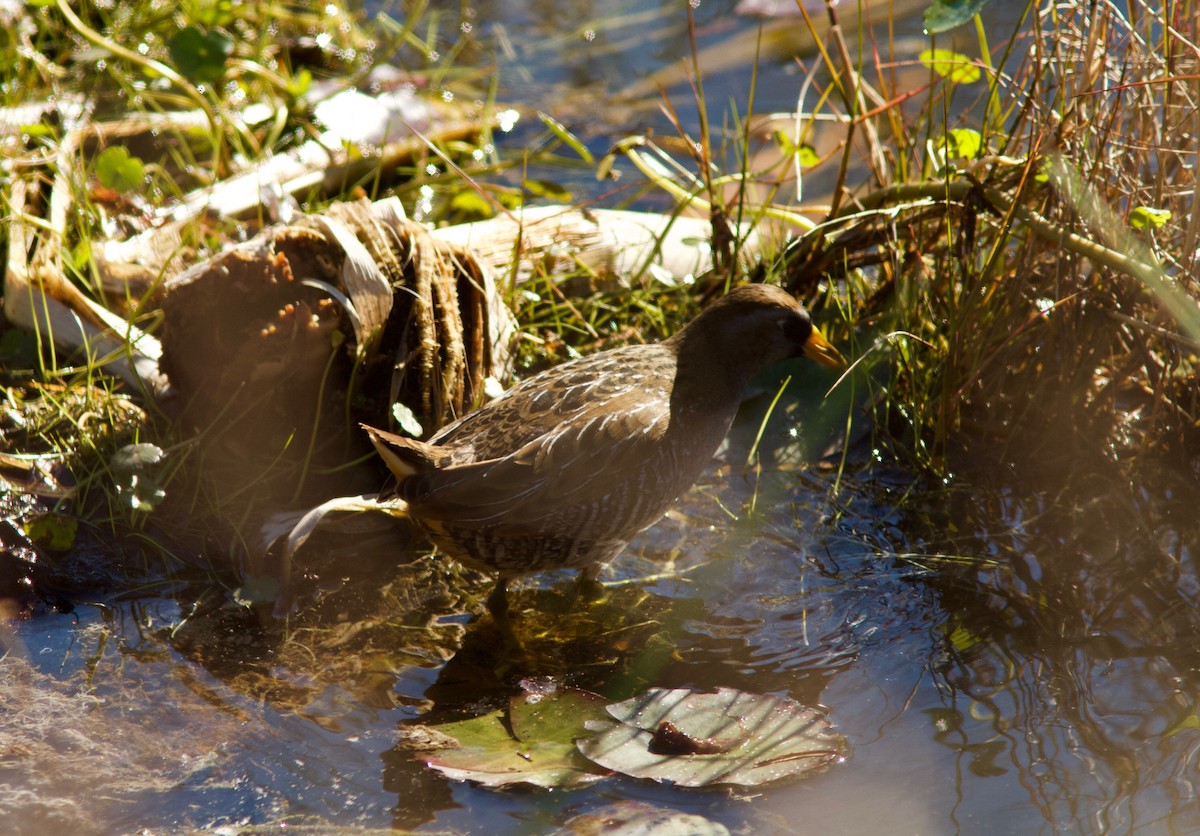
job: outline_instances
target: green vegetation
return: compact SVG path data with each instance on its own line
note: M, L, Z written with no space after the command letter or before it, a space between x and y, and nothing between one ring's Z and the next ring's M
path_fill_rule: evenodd
M851 420L866 410L879 440L923 470L944 476L985 455L1070 456L1082 438L1130 467L1152 453L1194 449L1198 410L1197 222L1192 211L1196 146L1194 50L1180 33L1137 2L1126 19L1110 9L1026 9L1011 32L987 31L979 19L935 38L914 60L878 31L847 21L838 29L806 16L819 49L801 80L803 113L771 130L764 154L753 93L718 125L699 74L692 101L667 102L679 137L632 137L598 161L566 125L545 113L525 152L500 156L493 142L491 70L457 17L423 5L372 19L328 3L317 9L186 3L174 8L56 3L22 7L0 34L4 107L30 107L18 131L7 125L3 185L10 232L7 259L36 253L31 270L54 263L81 294L148 332L159 328L158 294L165 277L255 233L266 221L261 209L237 218L197 218L181 227L175 249L143 287L118 291L103 284L94 259L100 239L137 232L163 206L306 142L319 132L308 92L328 79L360 80L384 56L434 99L481 103L474 130L424 144L387 168L372 164L368 148L343 149L354 163L340 188L300 195L304 210L319 211L330 200L396 194L418 220L446 223L500 215L530 199L567 203L578 197L536 171L610 172L615 159L628 158L648 179L628 200L649 194L712 217L715 271L669 289L642 274L605 286L587 269L568 277L539 262L520 286L499 279L519 327L517 373L573 354L670 333L705 299L745 273L791 287L857 361ZM6 467L23 473L9 483L51 503L60 487L46 473L73 471L77 514L87 521L137 531L192 451L193 440L139 393L99 370L100 351L65 354L44 327L2 330ZM189 515L203 519L206 487L187 486ZM129 143L113 119L158 126ZM749 255L751 227L767 240L763 257ZM695 137L678 114L692 109L700 114ZM158 457L125 452L130 444L151 444ZM828 184L823 198L805 193L802 183ZM44 526L26 525L30 538L49 537ZM191 113L188 121L164 120L175 110Z
M1112 10L1059 9L1051 16L1029 3L1011 32L989 31L974 17L974 44L965 52L934 45L911 60L869 30L836 30L802 83L812 107L774 137L781 150L774 168L751 165L752 100L734 120L731 145L714 149L704 118L690 166L672 159L661 144L631 140L621 148L657 186L717 220L785 224L796 238L764 268L767 280L782 280L829 320L834 336L857 342L865 404L894 450L935 475L955 471L971 462L1080 456L1080 447L1107 450L1113 461L1134 468L1146 453L1195 452L1200 330L1192 193L1196 130L1190 42L1152 9L1136 3L1127 19ZM821 215L785 204L780 170L794 165L802 180L822 178L835 184ZM836 149L819 155L810 142L832 122ZM944 26L972 4L938 10ZM825 30L805 16L818 46ZM698 108L706 112L703 87L696 83ZM727 241L727 260L739 244Z

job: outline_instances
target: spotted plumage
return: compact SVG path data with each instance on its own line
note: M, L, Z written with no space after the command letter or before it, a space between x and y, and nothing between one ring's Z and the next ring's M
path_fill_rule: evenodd
M841 356L813 327L806 311L782 289L765 285L745 285L716 301L673 337L656 344L622 347L575 360L532 377L421 443L368 427L371 439L397 479L395 491L441 551L467 564L499 575L499 584L489 606L502 605L504 584L511 577L553 568L580 568L591 579L636 534L656 521L696 480L723 440L752 377L774 362L803 354L830 368L845 365Z

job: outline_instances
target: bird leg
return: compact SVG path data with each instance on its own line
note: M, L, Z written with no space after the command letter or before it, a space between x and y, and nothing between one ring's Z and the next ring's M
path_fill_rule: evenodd
M515 634L508 616L509 610L509 603L507 593L508 578L500 575L486 602L486 606L494 621L507 647L511 649L520 648L520 643Z
M598 580L599 566L591 566L580 571L578 577L574 595L576 599L581 599L586 602L595 602L603 598L605 594L605 586Z

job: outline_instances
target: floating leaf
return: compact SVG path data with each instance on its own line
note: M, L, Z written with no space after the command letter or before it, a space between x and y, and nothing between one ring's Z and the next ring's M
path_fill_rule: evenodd
M119 449L110 460L110 466L116 471L133 472L157 464L165 458L165 452L157 445L145 443L127 445Z
M123 194L139 188L144 184L145 172L144 165L140 159L130 155L124 147L113 146L103 150L97 159L96 172L97 178L102 185Z
M225 63L232 50L232 40L218 31L205 31L193 24L181 29L172 36L168 43L168 47L171 59L176 69L185 77L194 83L204 84L217 81L224 75Z
M925 31L930 34L938 34L957 27L971 20L991 0L934 0L924 11L923 20Z
M1163 734L1163 738L1169 738L1188 730L1200 730L1200 717L1194 714L1183 718L1170 729Z
M813 146L807 143L798 144L789 136L782 131L775 131L772 138L785 155L797 155L802 168L810 168L819 163L821 159Z
M730 831L724 825L699 815L683 812L636 801L620 801L574 816L566 822L565 832L573 834L652 834L660 836L729 836Z
M1136 229L1147 229L1160 228L1171 219L1172 213L1168 210L1144 206L1139 206L1130 211L1130 224Z
M63 552L73 546L78 526L78 520L74 517L63 514L49 513L27 520L22 527L24 532L28 538L44 548Z
M980 68L967 56L952 50L940 49L928 49L922 51L917 58L920 62L948 80L957 83L972 83L979 80L981 73Z
M472 189L461 189L450 199L449 210L461 216L484 219L492 217L495 213L493 205L477 192Z
M469 780L491 788L522 784L559 789L577 788L591 784L609 774L582 757L574 742L576 738L587 734L587 724L604 718L604 698L576 688L538 688L512 699L507 709L467 720L426 727L414 727L442 739L450 738L452 744L424 756L426 764L453 779Z
M789 700L723 688L714 693L700 693L687 689L652 689L637 697L608 707L608 713L619 722L594 723L588 727L600 733L579 741L579 750L596 763L623 774L694 787L721 784L752 786L796 778L842 760L848 748L844 738L830 731L830 724L816 712Z
M949 641L957 653L965 653L983 641L982 637L960 624L952 629L949 634Z
M303 68L288 78L285 89L288 95L295 99L301 98L304 94L308 92L311 86L313 78L310 70Z

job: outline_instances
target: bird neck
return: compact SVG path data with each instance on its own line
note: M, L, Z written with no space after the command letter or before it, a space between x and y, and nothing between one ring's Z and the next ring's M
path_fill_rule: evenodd
M736 352L730 353L714 350L712 344L699 340L690 343L682 333L676 335L674 347L677 353L676 374L673 388L672 412L682 411L693 414L713 414L727 411L731 417L743 398L750 378L757 370L747 372Z

